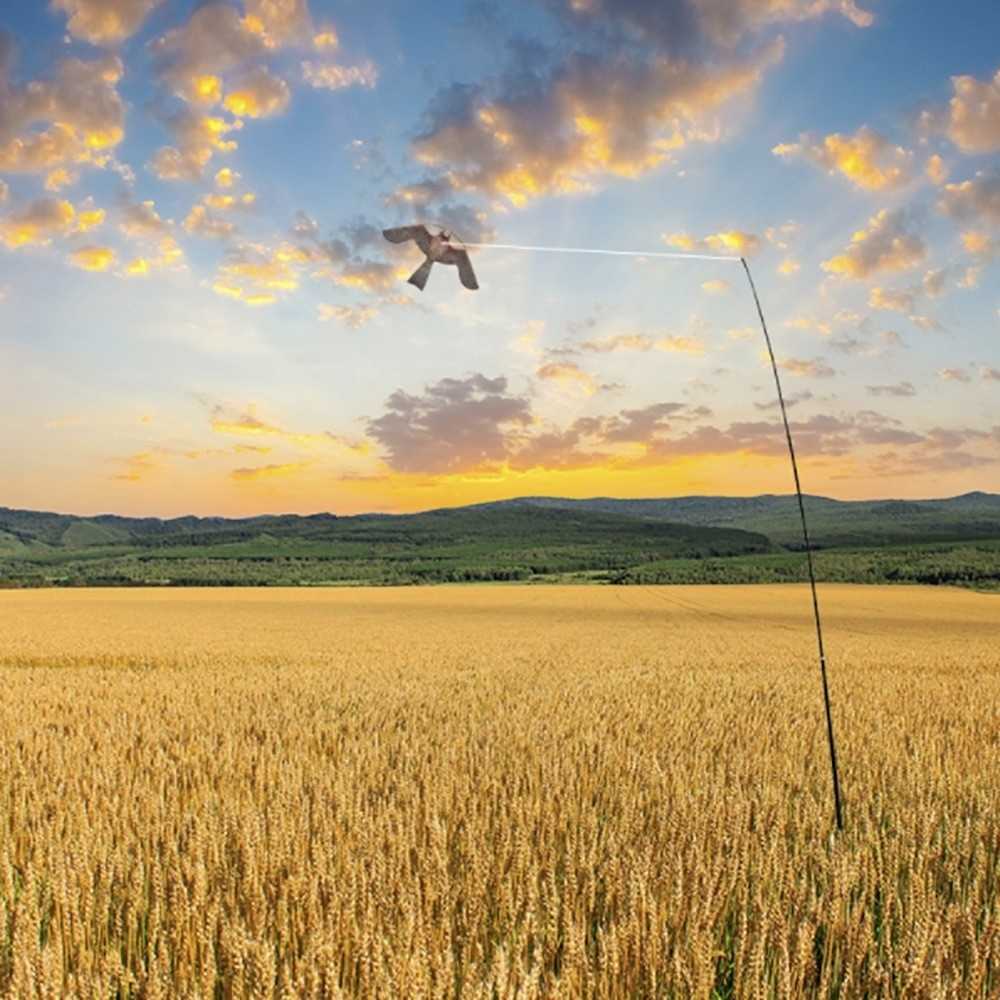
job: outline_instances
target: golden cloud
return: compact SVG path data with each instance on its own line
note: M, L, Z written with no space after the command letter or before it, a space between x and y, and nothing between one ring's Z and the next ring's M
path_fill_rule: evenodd
M870 289L868 303L873 309L896 311L908 315L913 312L915 305L915 291L906 289L890 290L876 286Z
M727 61L724 65L693 65L666 58L627 60L575 52L527 97L516 85L490 101L474 90L454 100L433 116L431 127L412 143L413 154L420 163L445 170L442 180L452 189L484 192L517 207L548 194L569 194L589 190L597 180L610 176L637 178L667 161L672 152L693 141L713 141L719 134L713 118L732 99L753 89L768 68L783 58L783 42L779 40L745 58Z
M728 281L720 279L712 279L701 283L701 288L710 294L727 294L731 287Z
M676 247L686 252L697 252L739 256L750 256L759 249L761 242L759 237L749 232L734 229L722 231L699 238L687 233L663 234L661 238L668 245Z
M51 0L51 7L68 15L67 29L71 35L96 45L114 46L136 33L146 18L163 0Z
M290 100L290 91L285 81L270 74L266 69L258 68L242 80L236 89L229 92L222 104L229 112L238 117L258 118L271 116L284 111Z
M777 363L779 367L793 375L804 377L832 377L836 371L819 359L805 359L787 358Z
M877 273L902 271L914 267L925 259L927 251L923 238L909 229L909 218L903 210L891 211L883 209L869 219L868 228L854 233L850 244L844 253L823 262L821 267L829 273L855 279L864 279Z
M239 173L234 171L228 167L224 167L217 171L214 178L216 186L222 189L227 189L232 188L241 177Z
M961 234L962 243L966 252L972 256L990 259L998 253L998 244L991 236L980 231L969 230Z
M158 238L169 231L170 225L161 218L156 210L154 201L148 200L138 203L127 203L122 210L119 227L123 233L132 238L146 238L151 237Z
M940 155L934 154L928 158L925 169L928 178L935 184L939 186L945 182L950 171Z
M704 344L696 338L673 335L654 337L643 334L617 334L584 342L580 346L581 350L598 353L609 353L623 351L636 351L645 352L653 350L678 353L703 354L705 350Z
M146 479L162 466L162 460L158 452L153 450L148 450L135 453L125 458L113 460L118 464L124 467L122 472L111 477L113 480L128 482L139 482Z
M893 146L885 137L864 125L853 136L834 133L819 141L809 134L802 134L797 143L776 145L771 152L782 158L802 157L826 169L831 175L840 174L861 190L876 191L897 188L908 181L913 154L901 147Z
M65 235L71 231L76 215L76 211L71 203L65 200L39 199L32 202L23 209L0 219L0 237L9 249L16 249L23 246L48 244L53 237Z
M946 130L949 137L963 152L971 154L1000 151L1000 69L992 78L981 81L969 75L952 76L953 96L949 102Z
M941 199L938 204L940 210L957 219L970 219L980 222L987 221L1000 226L1000 168L994 168L989 171L980 171L971 179L958 183L946 184Z
M781 261L776 270L780 275L788 277L800 271L800 263L792 257L786 257Z
M177 146L161 147L147 166L160 180L195 180L201 177L203 170L216 152L232 152L238 145L235 140L226 138L228 134L243 128L243 122L239 119L228 121L221 117L196 113L184 110L170 122Z
M154 270L171 269L179 268L184 266L184 256L183 251L172 236L168 234L162 236L157 242L155 254L134 258L127 264L123 273L127 277L145 277Z
M264 466L238 468L230 472L230 478L239 481L245 481L266 478L287 478L300 472L312 463L306 462L271 464Z
M84 270L100 272L108 270L115 261L115 252L110 248L105 246L89 245L73 251L70 256L73 265Z
M335 49L339 46L339 39L335 30L331 28L327 28L314 35L312 40L314 48L320 51L331 51Z
M356 330L365 325L378 315L378 310L370 306L352 306L332 305L323 303L318 306L318 316L321 321L336 319L344 325Z
M124 73L121 59L108 56L92 60L66 58L58 64L55 80L31 82L20 88L11 86L4 78L0 78L0 91L4 92L2 121L0 125L0 171L20 173L49 173L74 165L106 166L111 163L113 150L124 138L124 107L115 87ZM6 75L4 67L0 66L0 74ZM67 169L65 179L72 177Z
M236 227L232 222L219 218L210 212L204 204L196 203L191 209L183 224L186 231L192 234L207 238L215 238L226 239L234 233Z
M536 376L541 379L569 387L575 387L581 389L585 395L591 396L598 391L598 384L592 375L584 371L574 363L565 363L550 362L539 367L536 371Z

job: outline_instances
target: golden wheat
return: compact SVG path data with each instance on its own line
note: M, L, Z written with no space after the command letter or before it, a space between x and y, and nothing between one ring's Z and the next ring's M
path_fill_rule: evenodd
M828 766L807 593L798 587L638 588L514 587L353 590L3 592L0 596L0 991L8 997L362 997L366 998L885 997L1000 997L1000 602L999 598L955 591L827 586L822 589L846 809L846 832L833 837Z

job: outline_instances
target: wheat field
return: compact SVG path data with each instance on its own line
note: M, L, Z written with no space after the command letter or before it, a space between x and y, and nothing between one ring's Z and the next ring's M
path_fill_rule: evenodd
M821 588L847 828L834 836L829 770L807 590L796 586L635 588L494 586L408 589L9 591L0 595L0 994L7 997L361 997L365 998L998 997L1000 987L1000 598L955 590L829 586Z

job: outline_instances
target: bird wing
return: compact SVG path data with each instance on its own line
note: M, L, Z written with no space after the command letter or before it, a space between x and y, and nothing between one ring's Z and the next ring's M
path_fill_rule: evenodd
M415 241L420 249L427 254L430 244L430 236L426 228L422 225L412 225L383 230L383 236L389 241L395 243L401 243L411 240Z
M424 289L428 278L434 263L435 262L428 257L410 277L407 281L414 285L420 290Z
M466 250L449 247L439 260L443 263L457 265L461 284L468 289L475 290L479 288L470 259Z

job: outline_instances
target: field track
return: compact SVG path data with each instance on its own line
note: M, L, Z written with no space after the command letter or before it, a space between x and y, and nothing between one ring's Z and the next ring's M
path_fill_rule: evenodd
M809 592L800 586L710 587L457 586L367 589L41 590L0 592L0 996L271 997L998 997L1000 978L1000 596L948 589L825 585L820 588L848 829L835 837Z

